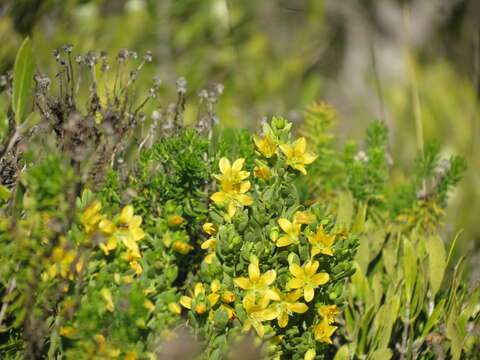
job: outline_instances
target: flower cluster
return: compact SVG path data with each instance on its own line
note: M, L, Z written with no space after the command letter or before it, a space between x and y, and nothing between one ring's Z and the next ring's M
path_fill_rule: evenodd
M239 158L231 163L226 157L221 158L219 164L221 175L215 175L220 189L211 196L210 221L203 224L203 232L207 235L200 247L207 252L195 285L180 299L180 305L189 310L189 319L200 328L205 328L204 321L208 320L213 330L205 341L219 345L224 342L234 341L236 336L254 329L256 335L269 343L268 351L272 358L287 358L301 349L306 358L314 358L316 353L332 342L331 338L336 329L334 316L339 313L335 300L341 296L343 282L336 280L341 276L347 277L354 252L347 245L349 237L328 211L317 204L307 208L300 203L292 182L298 173L306 174L305 166L313 162L317 157L306 149L307 145L304 137L290 142L290 130L291 124L280 118L274 118L271 124L266 124L263 137L253 136L253 142L257 150L254 159ZM249 179L250 172L243 169L246 163L255 164L253 171L255 177ZM337 254L340 249L344 257Z

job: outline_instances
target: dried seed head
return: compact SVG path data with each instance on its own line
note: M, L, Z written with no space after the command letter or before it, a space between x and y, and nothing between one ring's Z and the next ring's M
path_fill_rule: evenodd
M179 77L176 82L177 90L178 93L185 94L187 91L187 82L185 78L183 77Z
M133 51L128 51L128 57L129 57L133 59L137 59L138 57L138 56L137 52Z
M205 100L207 100L208 96L208 91L204 89L200 91L198 95L202 101Z
M117 62L122 63L127 59L129 53L127 49L121 49L118 54L116 58Z
M58 49L54 49L53 51L53 55L57 62L58 61L60 60L60 51Z
M160 76L155 76L153 79L153 83L154 87L158 88L159 87L160 87L162 82L160 78L158 77Z
M147 51L144 56L143 58L145 62L151 62L153 59L153 55L152 51Z
M85 62L85 61L84 57L80 54L79 54L74 57L74 61L79 64L81 64Z
M50 78L49 78L45 75L41 73L36 73L34 79L37 82L38 86L45 89L48 88L51 82Z
M155 122L159 120L161 116L159 111L158 110L154 110L151 115L152 120L155 121Z
M110 67L106 61L103 61L101 67L101 71L105 72L111 69L110 68Z
M66 53L71 53L73 50L73 44L68 43L64 45L63 48Z
M224 91L224 85L220 83L216 84L215 85L215 90L217 94L217 96L222 95Z
M154 88L150 88L148 93L149 97L153 98L156 97L156 89Z
M103 50L101 51L100 52L100 60L105 61L107 60L107 52Z
M98 56L93 50L89 50L87 53L85 58L86 64L89 68L93 68L98 62L99 59Z

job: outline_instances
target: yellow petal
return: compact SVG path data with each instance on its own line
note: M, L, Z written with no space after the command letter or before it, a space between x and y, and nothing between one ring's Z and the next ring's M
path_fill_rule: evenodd
M271 285L275 280L276 278L276 271L274 270L268 270L270 271L266 271L261 277L261 284L265 286Z
M298 289L303 287L304 283L304 281L300 279L296 278L292 279L287 282L287 287L291 289Z
M281 150L287 157L288 158L292 158L294 154L293 146L292 148L291 146L284 144L280 144L279 146Z
M259 268L257 263L250 263L248 267L248 270L250 281L255 282L257 282L260 277L260 273Z
M288 307L290 311L301 314L306 312L308 310L308 306L307 305L303 303L298 302L296 303L290 304Z
M191 309L192 303L192 298L191 298L187 296L182 296L180 299L180 304L184 307L188 309Z
M319 262L317 261L310 261L305 264L305 273L310 277L315 274L319 266Z
M104 219L105 220L100 221L99 225L99 229L105 234L110 234L114 232L116 228L115 224L112 221Z
M244 158L239 158L233 163L232 168L233 171L240 171L242 168L244 164L245 160Z
M219 294L211 293L213 294L209 294L207 297L212 307L217 304L218 300L219 300L220 296Z
M304 270L297 264L294 263L289 266L289 270L291 274L298 278L302 278L304 275Z
M216 192L210 197L212 201L214 201L216 203L220 203L224 202L227 198L227 194L224 192Z
M280 218L279 220L278 218L278 223L282 230L287 234L292 232L293 228L293 227L292 223L288 220L284 218Z
M305 153L306 149L306 140L304 137L300 137L302 138L297 139L294 145L294 149L295 153L300 154L301 154Z
M126 205L122 210L120 214L120 222L124 224L129 224L129 223L132 218L134 214L134 209L132 205Z
M138 215L136 215L132 217L129 223L129 228L138 228L142 223L142 217Z
M279 311L273 308L269 308L264 310L263 310L253 313L254 316L260 321L268 321L273 320L277 318L279 314Z
M222 157L219 162L219 166L220 170L223 174L229 173L231 170L231 166L230 162L227 158L223 157Z
M146 299L145 299L144 303L144 307L149 310L151 311L155 310L155 306L150 300Z
M130 232L135 242L136 240L137 242L144 238L146 235L144 231L140 228L134 228L130 230Z
M240 188L239 192L243 194L243 193L247 192L250 189L251 185L250 181L244 181L240 184Z
M309 285L305 285L304 288L304 298L306 302L310 302L314 297L314 288Z
M210 235L214 235L217 231L217 229L215 225L212 223L208 222L204 224L203 224L202 228L206 233Z
M264 328L262 324L258 321L252 320L251 322L254 328L257 333L257 334L261 339L264 335Z
M237 198L240 203L245 206L250 206L251 204L252 206L253 200L250 196L242 194L240 196L239 194Z
M305 164L309 164L316 160L317 156L315 154L308 152L307 152L301 157L301 161Z
M220 281L217 279L214 279L210 285L210 288L212 293L215 293L219 291L221 286Z
M194 289L194 294L195 296L199 296L200 294L204 294L205 292L205 288L203 284L201 283L196 283Z
M303 164L295 164L295 166L293 166L293 168L299 171L304 175L308 174L307 173L305 168Z
M275 301L280 301L280 297L277 292L276 292L271 289L267 289L265 292L265 296L269 299Z
M281 311L278 317L278 323L279 327L283 328L287 326L289 318L288 317L288 313L285 311Z
M284 236L277 240L276 245L278 247L285 247L291 245L293 242L290 237Z
M308 349L304 356L304 360L314 360L316 356L316 352L315 349L309 348L311 349Z
M251 288L251 284L250 280L244 277L234 278L234 282L236 285L244 290L248 290Z
M314 275L311 279L311 281L318 285L322 285L328 282L329 280L329 274L327 273L321 273Z
M235 215L236 211L236 207L233 201L231 201L228 205L228 216L231 218Z

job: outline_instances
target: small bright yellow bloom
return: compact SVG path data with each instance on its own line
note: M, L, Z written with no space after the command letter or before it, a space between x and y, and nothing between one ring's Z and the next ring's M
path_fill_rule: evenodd
M307 173L305 167L305 165L313 162L317 157L317 156L310 152L306 152L306 139L302 137L297 139L293 145L281 144L280 148L287 158L287 164L293 168L299 171L306 176Z
M113 312L114 310L114 305L111 293L107 288L103 288L100 293L106 302L107 303L106 308L108 311Z
M262 322L272 320L278 317L278 310L268 306L270 301L266 296L261 297L257 303L256 299L255 294L251 293L247 293L242 302L248 317L243 325L243 331L247 331L253 326L257 333L259 337L263 337L265 332Z
M184 307L188 309L192 309L193 298L188 296L182 296L180 299L180 304ZM205 288L203 284L201 283L197 283L194 288L194 292L193 297L195 298L205 294ZM200 315L204 313L207 309L205 304L201 303L197 303L194 310Z
M323 318L325 320L330 324L334 323L335 321L334 317L341 312L338 310L336 305L324 305L319 308L319 313Z
M293 291L286 295L282 294L278 287L273 290L279 295L280 299L279 301L274 303L272 306L274 308L278 311L278 315L277 319L279 327L283 328L288 325L289 317L292 313L296 313L303 314L308 310L308 306L305 304L297 301L302 295L300 290Z
M325 254L323 255L333 256L333 251L332 247L334 243L335 239L335 234L330 235L325 233L323 226L319 225L317 229L316 233L312 235L308 235L307 237L309 241L312 246L311 252L311 256L313 257L319 254Z
M263 179L265 180L270 178L271 177L271 173L270 169L266 166L264 165L260 165L262 166L257 166L253 169L255 176L261 179Z
M151 311L155 310L155 306L150 300L146 299L145 299L144 303L144 307L149 310Z
M73 337L78 333L76 329L72 327L61 327L59 333L60 335L68 338L72 338Z
M277 247L283 247L288 246L292 244L299 244L299 236L301 232L301 224L295 221L291 222L283 217L278 220L279 227L287 234L280 237L276 242Z
M203 224L202 228L204 232L205 232L210 235L214 235L216 234L218 230L216 226L212 223L210 222L206 222L208 223Z
M222 302L227 303L233 303L235 300L235 294L233 292L226 290L222 295Z
M221 191L214 193L210 198L217 204L219 204L227 202L228 206L228 214L231 218L235 215L236 209L236 202L244 206L248 206L253 203L253 199L249 196L245 194L251 187L251 183L248 181L242 181L249 176L249 172L241 170L244 163L244 159L237 159L232 166L227 158L222 158L219 163L219 165L222 175L214 175L220 182Z
M316 355L316 350L311 348L309 349L308 349L304 356L304 360L314 360Z
M258 263L249 263L248 270L249 278L242 277L234 278L234 284L243 289L248 291L253 292L263 297L264 296L270 300L278 300L280 299L277 293L268 287L276 280L276 270L269 270L262 274L260 272L259 268Z
M298 223L299 224L309 224L313 222L314 220L313 216L307 212L297 211L294 215L294 222Z
M204 260L208 265L212 264L214 257L215 259L216 254L213 252L205 256Z
M303 294L305 301L309 302L313 299L315 290L314 289L321 285L326 284L329 280L329 273L316 273L318 269L319 265L319 261L308 261L303 268L296 264L290 265L289 269L294 278L288 281L287 286L292 289L303 289Z
M121 238L125 246L130 250L134 252L138 251L138 247L137 242L144 238L146 233L141 229L142 219L139 215L134 215L134 211L133 206L127 204L122 210L120 214L119 224L117 226L117 230L116 234Z
M183 255L187 255L193 248L192 246L182 241L176 241L172 244L172 248L177 252Z
M172 312L177 314L181 314L181 308L177 303L173 303L173 302L168 304L168 310Z
M172 227L178 226L184 222L185 222L185 218L181 217L183 216L175 215L171 215L167 220L168 225Z
M89 206L88 206L79 219L84 226L87 233L88 234L95 230L99 222L103 219L103 215L99 214L100 208L101 210L102 205L100 201L95 201Z
M134 352L131 352L125 355L125 356L124 360L135 360L137 359L137 355L136 351L132 351Z
M320 322L320 324L313 326L314 336L316 341L325 343L332 344L332 340L330 338L337 328L336 326L331 326L325 319Z
M263 138L257 137L259 136L254 136L253 139L256 146L258 150L261 154L267 158L270 158L275 155L277 144L269 139L267 135Z
M136 261L131 261L130 263L130 267L136 272L133 274L137 275L141 275L143 271L143 270L140 264Z
M216 238L212 238L214 237L208 239L201 244L201 248L204 250L211 249L215 249L216 243Z

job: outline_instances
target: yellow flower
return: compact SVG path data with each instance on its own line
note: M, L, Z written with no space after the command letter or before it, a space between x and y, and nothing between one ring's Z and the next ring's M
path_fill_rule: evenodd
M173 303L173 302L168 304L168 310L172 312L177 314L181 314L181 308L177 303Z
M168 225L172 227L178 226L184 222L185 222L185 218L181 217L183 216L175 215L171 215L167 220Z
M292 289L303 289L303 294L305 301L309 302L313 299L314 295L314 289L321 285L325 284L329 281L329 277L328 273L316 273L318 269L319 265L319 261L308 261L303 268L296 264L290 265L289 269L290 273L295 277L287 282L287 286Z
M144 303L144 307L149 310L151 311L155 310L155 306L150 300L146 299L145 299Z
M130 263L130 267L135 271L134 274L137 275L141 275L143 271L141 265L136 261L131 261Z
M288 246L292 244L299 244L299 236L301 232L301 224L295 221L291 222L283 217L278 220L279 227L287 234L282 236L278 239L276 243L277 247L283 247Z
M316 355L316 350L312 348L308 349L304 356L304 360L314 360Z
M244 163L244 159L237 159L232 166L227 158L222 158L219 163L219 165L222 175L214 175L220 182L221 191L215 193L210 197L216 204L227 203L228 205L228 214L231 218L235 215L236 209L236 203L246 206L252 205L253 201L251 197L245 194L249 190L251 185L249 181L242 181L249 176L249 172L241 170Z
M216 226L212 223L210 222L206 222L208 223L203 224L202 228L204 232L205 232L210 235L214 235L216 234L218 230Z
M324 305L320 307L318 311L321 316L329 323L327 324L331 324L335 322L334 316L340 313L340 311L338 310L336 305Z
M131 352L125 355L125 356L124 360L135 360L137 359L137 355L136 351L132 351L134 352Z
M207 297L212 307L217 303L220 298L220 294L218 294L220 287L221 286L220 281L215 279L216 280L213 280L210 286L210 290L211 292Z
M313 216L307 212L297 211L294 215L294 222L298 223L299 224L309 224L313 222L314 220Z
M68 338L72 338L73 337L78 333L76 329L72 327L61 327L59 333L60 335Z
M292 313L296 313L303 314L308 310L308 306L306 304L296 301L302 296L301 291L297 290L285 295L277 288L273 290L280 296L280 300L272 305L278 312L278 316L277 319L279 327L283 328L288 325L289 317Z
M267 136L263 138L259 138L258 136L254 136L253 139L256 146L258 150L263 156L267 158L271 158L275 153L277 145L276 143L270 140Z
M214 257L215 259L216 254L212 252L207 255L206 255L204 259L205 263L210 264L208 265L212 264Z
M85 228L85 230L88 234L96 230L98 223L102 220L103 216L102 214L99 214L100 208L101 210L102 205L100 201L95 201L89 206L88 206L79 219Z
M139 215L134 215L134 208L130 205L126 205L122 210L120 214L119 222L117 226L117 230L116 234L121 238L125 246L130 250L134 252L138 251L138 247L137 242L144 238L146 233L141 229L142 219Z
M262 166L256 166L253 170L256 177L260 178L265 180L271 177L271 173L270 168L264 165L260 165Z
M267 321L273 320L278 317L278 310L268 306L270 300L265 296L261 297L257 303L256 299L255 294L251 293L247 293L242 302L245 310L247 314L247 318L243 325L243 331L248 331L253 326L257 333L259 337L263 337L265 332L262 322Z
M193 248L192 246L184 242L180 241L176 241L172 244L172 248L177 252L183 255L185 255L189 253Z
M319 342L323 342L325 343L332 344L332 340L330 338L337 328L336 326L331 326L324 318L319 325L313 325L313 329L315 340Z
M204 250L211 249L215 249L216 243L216 238L212 238L214 237L208 239L201 244L201 248Z
M222 295L222 302L227 303L233 303L235 300L235 294L233 292L226 290L228 291L224 291Z
M201 283L197 283L194 288L194 291L193 298L188 296L182 296L180 299L180 304L184 307L188 309L192 309L193 299L205 294L205 288L203 284ZM207 309L206 310L206 305L200 302L198 303L197 303L194 310L200 315L204 313Z
M316 233L311 235L307 235L307 238L312 246L311 253L312 258L318 254L322 254L330 256L333 256L333 252L332 247L334 243L335 239L335 234L330 235L325 233L323 226L319 225L317 229Z
M276 270L269 270L262 274L260 272L259 268L258 263L249 263L248 270L249 278L241 277L235 278L234 281L235 285L236 285L242 289L256 293L261 296L266 296L267 299L272 300L278 300L280 299L277 293L268 287L276 280Z
M281 144L280 148L287 158L287 164L293 168L299 171L306 176L307 173L304 165L312 163L317 157L317 156L310 152L306 151L306 139L302 137L297 139L293 145Z
M113 312L114 310L114 306L112 297L111 293L107 288L103 288L100 293L106 302L107 303L106 308L108 311Z

